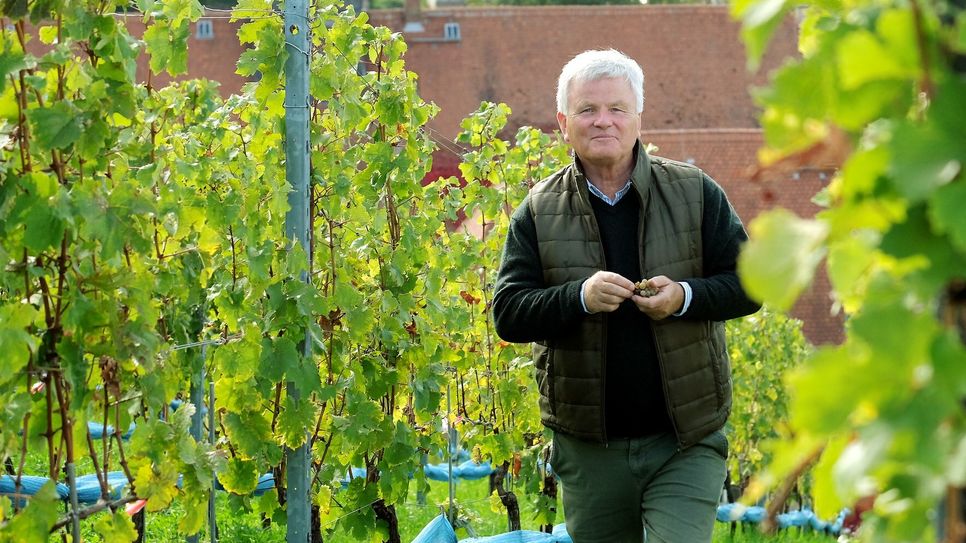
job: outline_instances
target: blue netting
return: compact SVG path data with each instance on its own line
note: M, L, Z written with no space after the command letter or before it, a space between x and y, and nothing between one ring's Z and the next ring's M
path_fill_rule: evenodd
M461 478L474 480L489 476L494 471L489 461L481 464L476 463L471 460L467 460L460 464L454 464L453 469L453 476L455 480ZM449 481L449 471L448 464L427 464L422 467L426 476L429 480L443 481Z
M76 486L79 503L92 504L97 502L101 497L101 492L100 483L96 474L88 474L76 478ZM116 471L107 473L107 481L110 492L110 498L114 500L119 499L128 485L128 481L124 473L119 471Z
M776 520L780 528L798 527L802 528L807 527L820 532L837 535L841 532L844 520L848 513L848 509L841 511L835 520L830 522L818 518L812 510L806 509L778 514ZM727 522L759 523L764 520L766 513L765 508L760 506L746 506L736 503L721 504L717 509L716 517L718 521Z
M253 496L260 496L265 493L274 488L275 486L274 473L267 473L260 477L256 488L253 492Z
M26 503L26 499L22 496L34 496L50 479L46 477L34 476L22 476L20 480L20 487L18 493L16 486L16 478L8 475L0 475L0 495L10 496L13 500L15 495L19 494L21 497L18 504L19 507L24 507ZM65 485L60 483L56 483L56 490L57 494L60 499L66 499L69 493L69 488Z
M99 423L89 421L87 424L88 429L91 435L92 439L102 439L105 434L110 437L114 432L114 428L110 425L105 426ZM134 422L131 422L126 432L122 434L122 439L126 440L130 438L136 426Z

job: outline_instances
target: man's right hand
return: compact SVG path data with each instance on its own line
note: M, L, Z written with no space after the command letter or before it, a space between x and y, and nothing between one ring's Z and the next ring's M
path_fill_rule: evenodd
M633 296L635 286L633 282L618 274L605 271L599 271L586 280L581 287L585 306L589 313L611 312L617 309L623 301Z

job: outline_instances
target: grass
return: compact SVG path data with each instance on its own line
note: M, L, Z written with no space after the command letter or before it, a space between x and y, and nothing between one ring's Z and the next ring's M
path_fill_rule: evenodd
M238 543L266 543L283 542L286 538L285 526L279 522L264 526L259 515L249 510L252 500L218 492L216 499L216 514L219 530L219 541ZM507 532L507 516L501 506L497 512L491 509L487 479L473 481L459 480L455 486L455 496L461 512L469 519L469 527L476 536L496 535ZM405 503L396 507L401 538L404 543L410 543L423 528L439 514L448 501L448 485L444 482L430 481L430 491L422 504L418 502L413 484ZM716 523L713 543L834 543L835 539L827 535L794 529L780 532L774 536L765 536L757 532L755 526L739 526L732 536L730 524ZM178 523L183 511L181 504L176 499L167 510L146 514L145 542L173 542L186 540L178 531ZM356 542L358 538L347 532L341 519L350 515L337 510L323 527L334 531L324 539L328 543L341 543ZM526 530L537 530L534 507L521 490L517 489L522 527ZM42 474L46 469L46 457L28 454L27 473ZM83 541L98 541L102 539L93 531L93 525L100 514L82 521ZM89 459L82 457L78 463L78 473L93 472ZM461 539L473 535L466 529L460 529L456 532ZM562 506L558 511L557 523L563 522ZM202 534L199 540L203 542L209 541L207 535ZM59 541L60 537L52 537L50 541Z
M239 506L242 500L232 500L220 492L217 499L217 516L219 523L219 540L234 543L262 543L285 541L285 527L279 524L263 527L258 514L243 511ZM478 537L507 532L507 519L504 511L491 511L487 480L475 481L459 481L456 486L456 498L462 509L470 518L470 526ZM423 527L441 512L440 506L448 502L448 488L446 483L431 482L431 490L424 504L417 503L415 492L411 492L405 503L397 508L401 538L404 543L410 543ZM758 533L753 526L739 527L733 536L728 525L716 523L713 543L834 543L836 539L823 534L787 530L773 536L765 536ZM153 542L184 541L176 529L181 510L176 502L168 511L147 514L145 541ZM521 523L524 529L536 530L533 506L520 494ZM346 543L359 540L345 531L339 522L335 522L335 530L324 540L328 543ZM470 536L466 530L460 529L457 534L461 539ZM199 540L208 541L204 535Z

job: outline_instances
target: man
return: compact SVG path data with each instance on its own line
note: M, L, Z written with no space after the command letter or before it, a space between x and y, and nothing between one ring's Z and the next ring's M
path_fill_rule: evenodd
M697 543L710 541L717 502L724 481L727 441L721 430L731 405L731 379L722 321L752 313L760 307L745 295L735 272L736 258L746 233L721 188L698 168L648 155L639 139L643 106L643 72L636 62L615 50L581 52L561 70L557 92L558 124L574 153L574 162L536 185L512 216L493 302L496 331L507 341L533 343L542 422L554 431L551 464L561 480L568 531L576 543L610 542L647 543ZM655 293L635 291L635 283L645 278Z

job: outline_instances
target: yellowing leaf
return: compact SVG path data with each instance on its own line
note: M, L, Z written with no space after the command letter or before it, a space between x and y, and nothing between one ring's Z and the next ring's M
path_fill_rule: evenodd
M228 461L227 469L220 475L219 480L226 490L232 493L246 495L254 491L257 486L259 476L256 465L254 462L237 458L233 458Z
M139 497L147 500L147 510L152 511L164 510L179 491L177 487L178 475L176 467L170 463L165 463L159 466L154 466L150 464L144 464L135 472L135 488Z

